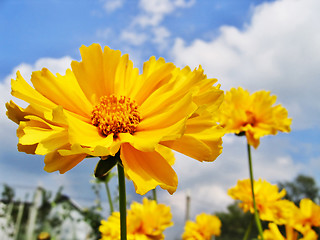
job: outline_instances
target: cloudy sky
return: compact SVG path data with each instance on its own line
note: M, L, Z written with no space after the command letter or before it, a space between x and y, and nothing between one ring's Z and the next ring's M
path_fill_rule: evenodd
M277 103L284 105L293 121L291 133L261 138L261 144L257 150L253 150L254 172L256 178L263 178L273 183L285 180L292 180L299 172L313 177L320 182L320 41L320 0L278 0L274 1L252 0L119 0L73 1L51 0L46 1L34 0L29 1L1 0L0 5L0 141L0 184L6 183L14 187L19 197L40 185L55 192L60 185L64 185L64 192L81 204L89 206L95 198L89 182L97 159L87 159L72 170L63 175L56 173L46 173L43 169L43 157L27 155L16 151L17 138L15 134L17 126L6 118L4 103L10 100L10 79L15 77L16 70L20 70L25 79L29 79L31 72L46 67L53 73L64 73L73 59L80 60L79 46L97 43L128 53L135 66L140 68L150 56L163 57L181 67L188 65L192 68L198 67L200 63L208 77L217 78L223 90L241 86L252 92L263 89L268 90L277 97ZM186 194L191 193L191 218L203 211L209 213L222 210L233 200L227 195L227 189L235 185L237 180L249 177L245 139L226 134L223 140L223 154L213 163L200 163L179 153L174 167L178 175L179 185L176 193L172 196L162 190L158 191L160 201L172 206L176 228L168 231L168 236L176 236L183 226ZM132 183L127 183L129 199L138 199L133 190ZM105 193L102 188L102 200L105 201ZM116 181L111 185L115 189Z

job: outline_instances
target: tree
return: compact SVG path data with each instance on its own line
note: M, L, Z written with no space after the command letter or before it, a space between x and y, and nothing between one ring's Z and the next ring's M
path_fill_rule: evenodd
M244 213L242 209L239 208L237 201L227 207L228 212L218 212L214 214L220 219L222 224L221 229L221 236L217 237L216 236L216 240L242 240L250 224L252 224L251 232L248 239L254 239L258 237L258 232L254 222L253 215L249 212ZM262 222L264 229L267 227L266 223Z
M5 184L4 183L4 188L2 194L2 201L6 203L12 202L14 198L15 194L14 190L9 185Z
M316 184L315 180L312 177L304 175L299 175L291 182L288 181L284 182L279 182L278 185L280 189L285 189L287 193L285 197L287 199L294 202L297 205L299 205L300 200L304 198L308 198L317 203L320 197L319 194L319 189Z

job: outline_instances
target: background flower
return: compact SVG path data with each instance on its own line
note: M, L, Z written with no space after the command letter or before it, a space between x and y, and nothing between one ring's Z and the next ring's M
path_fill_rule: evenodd
M215 215L211 215L204 213L200 213L202 214L197 215L195 223L189 220L186 223L183 235L182 234L182 239L185 240L210 240L213 235L218 237L221 233L221 223L220 219L216 216Z
M243 133L246 135L248 143L256 148L259 146L260 140L261 137L267 135L275 135L279 131L286 132L290 132L291 119L288 118L287 110L280 105L273 106L276 101L276 96L271 96L269 91L258 91L251 94L246 90L244 90L240 87L237 89L233 88L225 93L225 98L218 117L222 126L224 126L225 130L230 133L240 134Z
M259 179L258 181L254 181L254 187L255 199L257 208L259 215L262 220L267 220L273 217L274 204L278 202L281 198L285 196L286 192L284 189L279 192L277 185L273 185L264 180ZM228 190L228 195L232 197L232 198L236 200L240 200L239 207L243 209L244 212L251 211L249 212L254 213L252 194L251 188L250 179L243 180L239 180L236 186Z
M144 198L142 204L135 202L132 203L128 211L127 216L127 234L129 240L161 240L165 238L164 233L163 235L164 230L173 225L172 219L172 215L170 211L170 207L163 204L157 204L156 201ZM102 220L101 225L99 229L102 235L102 240L115 239L120 239L120 215L118 212L114 212L108 219L108 221Z

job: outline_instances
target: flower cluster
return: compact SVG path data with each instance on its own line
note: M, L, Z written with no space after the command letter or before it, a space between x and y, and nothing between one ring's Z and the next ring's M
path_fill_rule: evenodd
M163 204L157 204L156 201L144 198L142 204L135 202L132 203L130 209L127 213L127 224L128 228L127 232L127 236L129 240L164 240L164 235L163 233L165 229L173 225L172 219L172 215L170 211L170 207ZM113 240L120 239L120 212L114 212L108 219L107 221L103 220L101 222L101 226L98 228L102 236L101 240Z
M101 157L95 172L104 177L117 163L119 168L119 200L125 195L124 179L126 175L133 183L137 193L143 195L159 186L171 194L175 192L178 184L178 178L172 167L175 161L172 149L200 161L213 162L222 152L222 136L226 133L233 133L246 136L248 144L250 179L238 181L238 185L228 191L229 195L240 202L239 206L246 212L254 213L260 236L266 239L295 240L302 234L304 239L314 240L318 237L312 227L320 227L320 207L308 199L302 199L299 208L288 200L284 200L285 190L279 191L278 187L260 179L252 184L253 180L250 145L257 149L260 143L260 138L266 135L275 135L278 131L290 132L291 120L286 109L279 105L274 106L277 98L266 91L259 91L252 94L241 88L233 88L224 95L216 79L207 78L201 66L193 71L188 67L181 69L161 58L152 57L144 63L141 74L127 56L106 46L103 50L97 43L87 47L83 45L80 49L82 60L72 62L65 75L53 74L46 68L33 72L31 78L32 86L28 84L18 70L16 79L11 81L12 95L28 103L25 109L11 101L6 104L8 117L19 125L17 135L19 139L18 150L26 153L44 155L45 170L49 172L59 171L64 174L88 157ZM164 230L172 225L170 208L153 200L144 199L142 204L134 202L126 213L126 200L120 202L120 213L114 211L107 221L103 220L99 229L102 235L101 240L121 239L138 240L164 240ZM187 221L182 240L208 240L221 234L221 221L216 216L203 213L196 217L196 222ZM262 231L259 216L262 220L270 222L268 230ZM286 238L279 232L278 225L286 225Z
M278 191L278 187L267 182L259 179L259 181L254 181L254 195L261 220L269 221L269 228L263 232L264 239L269 240L279 239L280 240L297 240L299 233L305 236L301 239L308 240L316 240L318 236L312 227L320 227L320 206L316 204L309 199L302 199L300 202L300 206L298 207L291 201L283 199L286 193L284 189L280 192ZM251 211L253 214L253 207L250 183L250 179L245 179L247 180L238 181L237 185L229 190L228 193L231 197L237 200L240 200L239 207L245 211ZM286 230L286 237L283 237L278 229L278 225L284 225Z

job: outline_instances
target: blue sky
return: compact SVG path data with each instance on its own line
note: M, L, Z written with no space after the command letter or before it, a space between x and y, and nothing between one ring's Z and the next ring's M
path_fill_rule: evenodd
M191 68L198 67L200 63L208 77L217 78L223 90L241 86L253 92L262 89L269 90L277 96L277 102L286 107L293 121L291 133L261 138L261 144L258 149L253 151L254 169L256 178L260 177L272 182L291 180L300 172L314 177L320 183L320 132L319 128L320 110L319 98L320 90L320 32L319 21L320 2L316 0L279 0L273 1L251 0L142 0L132 1L126 0L66 1L54 0L42 1L38 0L18 1L1 0L0 5L0 92L1 99L0 126L1 149L0 156L0 182L15 186L17 193L21 195L39 184L54 191L63 184L66 193L83 205L88 205L94 198L89 181L96 161L89 158L64 175L43 172L43 157L27 155L16 151L17 139L15 135L16 125L6 119L4 104L11 99L10 92L10 79L15 77L15 72L19 69L25 78L29 80L31 72L46 67L53 72L63 73L69 66L72 59L80 60L79 46L99 43L128 54L138 68L151 56L162 57L182 67L188 64ZM184 201L187 190L192 193L191 218L202 211L211 212L224 209L232 200L226 193L227 189L235 185L238 179L248 178L245 139L227 135L223 139L223 153L214 163L208 164L200 163L178 153L175 168L180 182L177 192L172 196L163 191L159 191L159 200L172 206L177 231L169 230L171 236L182 230L184 214ZM128 191L132 198L137 198L133 190L132 184L128 183ZM102 199L106 200L102 191Z

